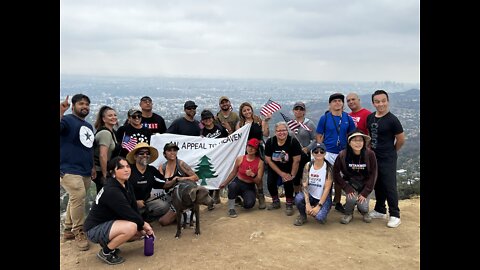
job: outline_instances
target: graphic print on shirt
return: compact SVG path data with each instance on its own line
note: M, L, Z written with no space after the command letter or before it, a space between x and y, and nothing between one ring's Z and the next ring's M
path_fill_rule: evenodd
M284 150L280 151L276 150L278 151L273 152L272 155L272 161L275 161L283 163L288 163L289 159L289 155Z
M93 146L94 140L94 135L93 131L89 128L85 126L82 126L79 131L79 135L80 141L85 147L90 148Z

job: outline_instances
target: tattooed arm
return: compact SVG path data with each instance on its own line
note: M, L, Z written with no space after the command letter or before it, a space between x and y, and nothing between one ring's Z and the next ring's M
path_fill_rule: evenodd
M188 176L178 177L177 178L178 181L187 180L194 181L198 181L199 179L198 175L194 172L190 166L182 160L179 159L179 164L181 168L185 173Z
M306 205L310 206L309 199L308 187L309 175L309 170L310 162L307 162L304 167L303 170L302 182L302 186L304 194L305 200Z

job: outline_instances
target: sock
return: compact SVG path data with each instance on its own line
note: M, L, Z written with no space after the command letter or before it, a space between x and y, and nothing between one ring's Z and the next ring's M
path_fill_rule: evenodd
M113 250L107 247L109 246L105 245L102 250L103 250L103 254L106 255L112 252Z
M234 209L235 207L235 199L229 199L228 202L228 209Z
M286 204L293 204L293 198L286 198Z
M272 202L279 202L279 198L278 195L274 196L272 194Z

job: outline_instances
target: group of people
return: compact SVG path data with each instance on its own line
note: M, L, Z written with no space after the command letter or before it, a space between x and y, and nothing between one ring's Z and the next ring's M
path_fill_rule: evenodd
M386 226L395 227L401 224L396 183L396 170L397 152L405 142L402 126L397 117L390 112L388 94L383 90L377 90L372 95L372 102L377 111L373 113L361 107L358 95L354 93L347 95L347 103L352 112L348 115L344 110L344 95L338 92L329 97L329 110L321 116L316 127L312 121L306 117L306 105L302 102L296 102L293 107L293 114L297 122L303 124L291 131L287 122L282 121L275 124L275 134L264 142L264 138L270 135L268 122L271 118L271 114L262 118L254 114L252 105L247 102L241 103L238 116L232 109L230 99L225 96L219 98L220 111L215 115L208 109L201 111L201 122L195 119L197 105L191 100L184 102L184 116L177 119L166 129L164 118L152 112L152 99L147 96L140 98L140 107L129 110L126 123L115 131L118 121L116 111L108 106L101 106L93 128L84 118L90 113L90 99L82 94L73 95L70 105L68 96L60 105L60 183L69 195L64 228L64 239L75 239L78 249L85 250L89 249L88 239L102 247L97 257L109 264L121 264L124 260L119 254L119 246L128 241L138 239L143 235L153 235L153 230L148 222L158 220L160 224L167 225L175 222L176 214L171 204L170 193L179 181L198 181L199 178L188 164L177 158L179 147L173 143L167 143L162 151L166 161L157 168L148 164L158 159L159 151L149 143L153 133L167 133L214 138L226 137L247 123L251 123L245 154L237 157L229 174L211 194L215 204L220 203L219 190L228 187L228 215L233 218L238 216L235 207L236 201L242 197L242 207L249 210L259 200L259 209L275 210L281 208L277 186L283 185L285 192L285 213L289 216L293 215L294 204L300 213L293 225L304 225L308 214L321 223L325 223L331 207L345 214L339 222L346 225L352 220L355 204L363 217L363 221L371 222L372 218L387 218L385 202L388 202L390 218ZM92 179L96 185L97 196L88 216L84 212L86 194ZM267 173L267 186L273 202L266 207L263 189L263 173ZM374 189L376 200L374 211L369 211L369 200ZM166 190L159 196L152 196L151 192L153 188ZM344 206L340 201L342 189L347 197ZM71 104L72 114L63 115ZM214 209L213 203L208 209Z

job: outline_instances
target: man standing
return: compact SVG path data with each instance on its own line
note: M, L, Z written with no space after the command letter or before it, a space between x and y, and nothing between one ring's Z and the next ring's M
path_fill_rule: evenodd
M83 227L85 219L85 203L86 193L90 186L92 178L95 178L96 172L93 160L93 149L94 137L93 128L91 124L85 121L85 117L89 114L89 110L90 100L88 96L81 94L77 94L72 97L72 114L64 116L65 111L69 108L68 97L60 104L60 183L69 195L69 199L66 210L66 215L64 225L65 230L63 235L64 239L75 239L77 248L82 251L89 250L89 245Z
M236 125L239 121L239 117L237 113L233 112L231 107L231 103L228 97L226 96L220 96L219 101L220 111L216 114L215 123L221 125L227 130L228 134L232 134L235 130Z
M200 122L194 119L195 113L196 115L196 110L197 106L194 101L189 100L184 103L184 108L185 116L175 119L165 133L194 136L200 136L201 132L200 126Z
M375 190L376 203L374 210L368 214L373 218L386 219L386 213L385 200L388 204L390 217L387 226L391 228L397 227L401 224L400 215L400 211L398 205L398 199L396 173L397 157L397 153L401 148L405 142L405 137L401 123L396 116L389 111L389 98L387 92L383 90L376 90L372 95L372 101L373 105L377 110L367 117L367 126L371 139L371 148L375 153L377 161L378 175L374 190Z
M366 123L367 116L372 112L367 109L366 109L361 106L360 99L356 93L349 93L347 96L347 104L351 111L349 114L352 118L355 123L356 127L361 130L364 134L368 134Z
M347 113L343 111L344 105L344 95L340 93L334 93L329 98L329 109L319 120L316 131L317 132L316 139L318 143L324 143L327 149L327 153L325 159L333 166L336 158L341 150L345 149L347 142L347 134L354 130L356 128L353 120ZM334 187L335 192L333 202L336 210L344 213L344 208L340 201L341 201L341 195L342 191L340 186L335 182Z
M152 100L149 96L145 96L143 97L142 97L139 104L141 108L142 112L142 125L150 130L152 134L158 133L160 134L165 133L166 129L166 125L163 117L155 113L154 114L152 110L153 108L153 104Z

